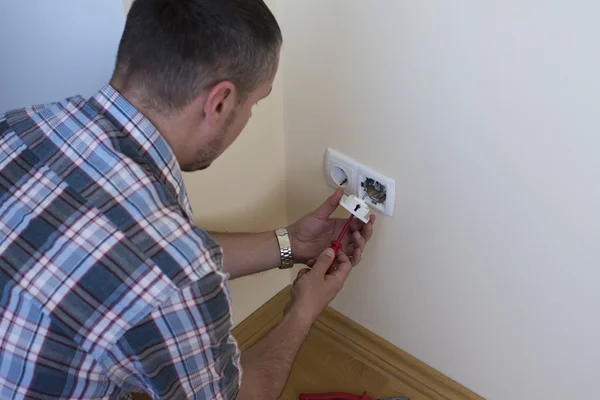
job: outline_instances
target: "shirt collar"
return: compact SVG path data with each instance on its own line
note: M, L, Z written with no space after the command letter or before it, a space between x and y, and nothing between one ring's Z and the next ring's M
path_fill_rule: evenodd
M102 114L110 120L117 129L125 133L139 146L138 151L144 158L148 166L163 185L172 192L182 209L186 214L189 220L192 220L192 210L186 190L181 170L172 150L166 141L148 119L110 85L105 85L91 100L99 107Z

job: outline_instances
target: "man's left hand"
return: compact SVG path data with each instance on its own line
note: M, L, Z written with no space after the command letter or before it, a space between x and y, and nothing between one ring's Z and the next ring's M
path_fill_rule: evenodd
M291 240L292 252L295 262L303 263L311 267L319 255L323 250L331 246L331 242L337 239L348 219L341 219L329 218L337 208L344 193L341 187L316 210L302 218L288 228ZM366 244L373 235L375 216L371 215L367 224L357 219L353 220L342 241L342 249L349 257L354 267L360 262Z

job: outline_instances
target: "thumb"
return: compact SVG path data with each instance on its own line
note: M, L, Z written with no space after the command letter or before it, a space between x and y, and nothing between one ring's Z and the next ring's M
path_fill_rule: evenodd
M348 278L352 269L352 264L347 256L344 252L340 251L336 260L339 263L337 269L332 272L330 276L340 280L343 282Z
M328 198L313 214L315 216L319 218L326 219L337 209L339 203L343 196L344 192L344 188L338 188L335 193Z
M318 257L312 269L316 274L323 276L326 274L329 268L334 260L335 256L335 252L332 248L328 248L322 252Z

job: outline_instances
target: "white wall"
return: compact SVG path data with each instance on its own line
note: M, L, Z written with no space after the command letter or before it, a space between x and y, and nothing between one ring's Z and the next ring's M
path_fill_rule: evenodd
M0 112L37 103L44 103L54 101L77 94L88 96L93 94L108 81L113 71L118 44L124 25L124 16L120 0L95 0L91 1L67 0L52 2L41 0L5 0L0 2L0 79Z
M334 303L335 308L488 399L527 399L598 398L600 347L600 100L600 53L598 49L600 5L596 2L446 1L279 0L285 39L284 114L287 150L289 215L292 220L329 193L322 176L322 156L329 145L396 179L396 216L379 220L375 239L342 295Z

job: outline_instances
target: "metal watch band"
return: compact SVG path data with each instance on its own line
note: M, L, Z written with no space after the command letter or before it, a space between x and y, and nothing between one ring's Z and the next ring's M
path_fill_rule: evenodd
M281 262L280 269L287 269L293 267L294 264L292 255L291 244L287 229L285 228L278 228L275 232L279 244L280 250L280 254Z

